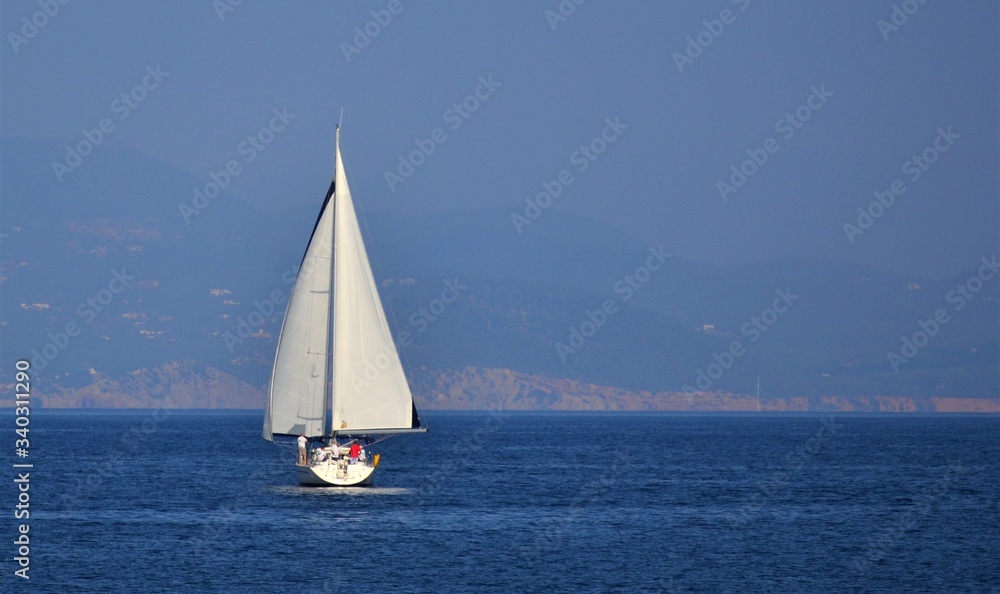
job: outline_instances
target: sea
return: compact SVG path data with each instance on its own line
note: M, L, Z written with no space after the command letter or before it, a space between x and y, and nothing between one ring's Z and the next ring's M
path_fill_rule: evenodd
M37 411L31 415L29 455L21 459L10 454L1 493L2 592L211 592L240 593L445 592L538 593L811 592L1000 592L1000 418L993 416L734 415L635 413L424 412L428 434L396 436L375 446L381 460L372 488L300 488L294 480L295 449L261 439L262 412L129 411ZM23 484L27 483L29 517L14 520ZM10 448L14 447L14 415L3 413ZM28 526L26 551L16 544L22 524ZM19 483L15 463L33 464ZM27 557L27 580L14 574Z

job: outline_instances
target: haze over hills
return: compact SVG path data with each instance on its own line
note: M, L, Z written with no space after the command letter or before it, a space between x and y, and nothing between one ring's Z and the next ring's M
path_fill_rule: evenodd
M440 407L488 406L490 402L532 408L659 408L746 409L745 395L755 394L758 377L765 409L977 409L983 405L931 405L944 399L998 399L1000 281L968 282L995 263L995 253L970 263L968 272L937 280L901 276L839 260L803 257L726 268L685 260L683 245L642 243L598 222L546 208L519 231L510 216L524 213L524 202L509 207L406 216L366 212L364 223L376 256L375 273L394 316L404 360L414 373L418 402ZM58 183L48 163L62 152L60 144L6 139L2 149L4 193L0 226L0 319L4 359L30 358L42 401L61 406L153 406L162 399L174 406L260 407L287 296L328 180L316 180L315 206L295 206L277 213L258 211L226 189L185 220L180 207L208 183L114 143ZM0 370L0 381L11 382L12 366Z

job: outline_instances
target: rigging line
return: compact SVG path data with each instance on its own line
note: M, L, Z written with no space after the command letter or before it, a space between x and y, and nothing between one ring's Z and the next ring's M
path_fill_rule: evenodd
M386 434L381 437L376 439L373 441L368 444L370 445L374 445L381 442L396 436L396 434Z
M365 209L358 204L362 221L365 227L365 232L371 240L371 245L372 257L375 262L378 273L384 282L385 276L382 270L374 243L374 239L370 232L365 213ZM391 299L388 298L388 294L386 294L386 298L392 319L393 329L398 336L400 329L394 310ZM401 350L404 365L406 369L410 371L410 377L413 377L413 370L409 362L405 347L396 347L397 355ZM349 166L344 158L342 161L346 173L349 173ZM391 336L393 342L395 345L395 336Z

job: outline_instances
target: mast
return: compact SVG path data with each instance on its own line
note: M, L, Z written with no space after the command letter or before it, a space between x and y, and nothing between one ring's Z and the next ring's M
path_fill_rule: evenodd
M335 202L332 210L333 220L330 237L331 245L331 253L329 274L330 278L329 293L331 297L328 320L329 326L327 355L328 359L327 372L325 380L324 394L328 395L329 401L329 407L324 416L324 434L333 436L333 408L334 404L333 389L334 358L335 332L336 326L334 312L335 304L334 295L336 279L335 270L335 264L337 257L336 240L337 206L339 202L336 198L337 178L337 168L339 157L339 149L340 127L338 123L335 134L334 176L331 188L331 198Z

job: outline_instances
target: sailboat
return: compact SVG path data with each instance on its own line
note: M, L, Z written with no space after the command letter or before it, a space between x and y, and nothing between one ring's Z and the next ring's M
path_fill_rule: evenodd
M318 486L356 486L371 485L380 457L362 455L363 448L393 434L424 432L380 299L353 204L340 151L340 126L336 129L335 172L306 249L287 306L277 346L263 428L263 438L274 443L305 436L308 452L296 462L295 471L299 484ZM333 455L336 449L356 444L350 454Z

